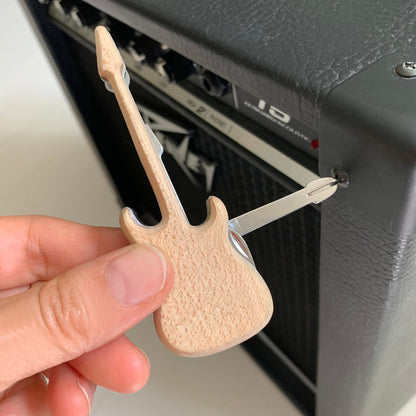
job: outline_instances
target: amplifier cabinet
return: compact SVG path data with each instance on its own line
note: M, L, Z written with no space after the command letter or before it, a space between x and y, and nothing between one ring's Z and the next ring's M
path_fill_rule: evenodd
M393 415L416 391L416 249L415 230L416 90L415 7L411 0L368 2L353 0L345 2L263 1L254 3L246 0L164 2L160 0L54 0L48 1L22 0L38 31L118 191L122 204L133 208L142 221L150 225L159 222L160 213L113 96L106 92L97 74L94 49L93 28L98 24L106 24L121 50L131 77L131 91L146 120L165 146L164 161L191 223L200 224L206 216L205 199L212 194L222 198L232 217L284 196L320 176L339 175L346 185L320 207L309 206L251 234L246 238L257 266L270 288L277 308L267 328L244 345L263 368L285 390L306 414L350 416Z

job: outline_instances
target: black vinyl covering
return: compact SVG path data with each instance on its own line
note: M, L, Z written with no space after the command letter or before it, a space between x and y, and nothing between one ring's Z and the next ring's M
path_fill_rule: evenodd
M344 81L384 56L399 51L409 60L416 49L415 39L416 3L412 0L381 1L377 0L290 0L261 1L245 0L219 0L205 1L185 0L177 1L153 0L86 0L90 3L181 53L255 95L277 106L300 121L317 130L319 123L321 105L329 92Z

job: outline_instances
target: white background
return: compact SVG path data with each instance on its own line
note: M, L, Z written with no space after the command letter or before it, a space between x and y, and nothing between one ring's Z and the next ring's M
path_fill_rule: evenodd
M42 214L56 216L88 224L117 226L120 208L112 185L78 121L29 24L16 0L2 0L0 4L0 54L2 58L0 69L0 215L29 214ZM92 415L133 415L210 416L223 415L300 416L299 412L245 352L240 346L226 352L205 358L193 359L178 357L166 350L155 335L152 320L147 318L128 334L149 356L152 366L152 374L149 383L141 392L131 395L122 395L98 388ZM416 414L416 403L411 403L399 415L408 416Z

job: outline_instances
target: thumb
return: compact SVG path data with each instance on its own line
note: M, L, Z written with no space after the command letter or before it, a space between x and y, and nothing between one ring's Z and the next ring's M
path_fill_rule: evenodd
M170 264L156 248L145 245L132 245L110 253L70 270L50 281L35 284L32 288L21 294L0 301L0 392L19 380L82 355L103 345L124 332L159 307L166 297L173 284L173 270Z

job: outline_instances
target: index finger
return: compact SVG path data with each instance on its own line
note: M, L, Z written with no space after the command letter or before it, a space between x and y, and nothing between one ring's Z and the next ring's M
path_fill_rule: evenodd
M57 218L41 216L11 216L9 217L0 217L0 290L27 285L40 280L48 280L74 267L106 253L121 248L129 243L119 228L89 226Z

